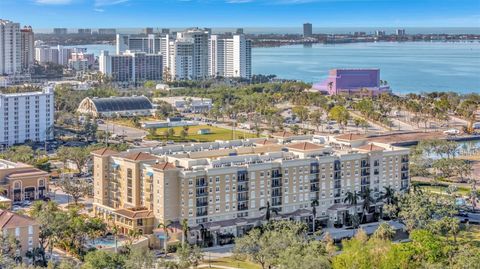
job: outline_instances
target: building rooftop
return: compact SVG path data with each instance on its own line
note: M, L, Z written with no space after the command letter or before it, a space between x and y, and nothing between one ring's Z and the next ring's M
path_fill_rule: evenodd
M37 223L35 220L29 217L11 212L12 211L4 210L0 209L0 229L6 229L19 227L23 227L32 225L36 225Z
M361 140L366 139L366 137L362 135L358 134L348 133L350 134L344 134L336 136L335 135L335 139L340 140L352 141L357 140Z
M108 148L104 148L90 152L93 154L103 156L107 156L115 154L119 153L118 152L114 150L112 150Z
M316 144L309 142L298 142L300 143L295 143L287 144L286 147L291 149L298 150L307 151L312 150L316 150L323 149L324 147L324 146L320 144Z
M142 110L153 109L153 105L147 97L143 96L134 96L132 97L120 97L98 98L91 98L87 97L86 99L88 99L93 103L96 108L97 112L125 111L132 110Z

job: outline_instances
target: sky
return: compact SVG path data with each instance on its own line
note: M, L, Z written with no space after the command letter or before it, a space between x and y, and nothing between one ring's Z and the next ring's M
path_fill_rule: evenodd
M77 28L92 28L107 27L116 28L167 27L275 27L290 27L299 26L305 22L310 22L317 27L476 27L480 27L480 0L0 0L0 18L10 20L41 29L49 29L54 27Z

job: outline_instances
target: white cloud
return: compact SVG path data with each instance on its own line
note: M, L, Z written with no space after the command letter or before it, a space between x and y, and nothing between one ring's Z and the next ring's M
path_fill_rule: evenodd
M108 6L115 5L127 2L130 0L95 0L95 4L93 4L97 7L104 6Z
M74 1L72 0L35 0L35 3L45 5L65 5L70 4Z
M93 10L96 12L103 12L106 10L99 8L94 8Z

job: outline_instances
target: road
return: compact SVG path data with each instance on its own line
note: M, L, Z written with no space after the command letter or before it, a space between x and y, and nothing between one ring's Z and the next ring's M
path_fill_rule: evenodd
M121 135L125 135L127 138L132 139L140 139L147 134L147 132L143 130L131 127L129 127L113 123L108 122L103 124L98 124L98 129L101 130L107 131L114 134Z

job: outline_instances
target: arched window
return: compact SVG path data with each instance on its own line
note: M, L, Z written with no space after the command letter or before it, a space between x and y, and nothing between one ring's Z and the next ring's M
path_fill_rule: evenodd
M14 184L14 189L21 189L21 182L19 181L15 181Z
M40 187L44 187L44 179L39 179L38 186Z

